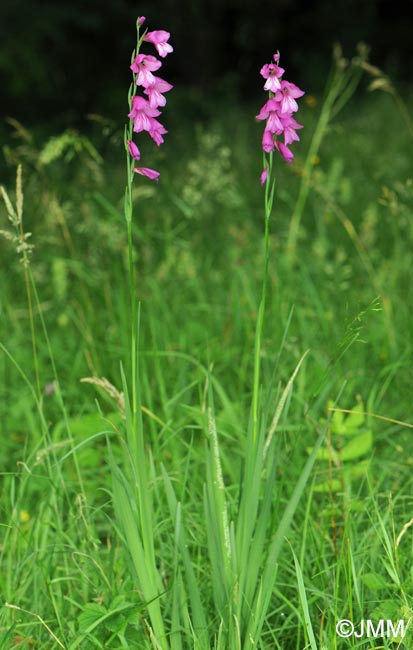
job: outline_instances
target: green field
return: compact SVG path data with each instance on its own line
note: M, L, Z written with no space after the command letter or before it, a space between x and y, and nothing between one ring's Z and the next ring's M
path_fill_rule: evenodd
M0 648L28 650L125 649L192 650L410 648L413 642L412 559L413 542L412 423L413 203L411 93L367 92L368 78L363 76L356 95L326 115L330 95L303 100L299 120L304 126L291 166L274 157L276 184L270 227L269 277L261 340L256 336L264 263L264 191L259 182L262 165L257 104L209 103L178 89L170 98L165 113L169 134L162 149L142 145L146 160L162 173L159 186L139 177L134 184L133 250L139 317L137 373L131 353L130 280L124 205L125 174L122 115L117 123L95 115L84 132L32 129L10 122L3 150L4 190L12 205L1 205L0 380L1 481L0 512ZM334 629L340 619L405 622L405 640L384 634L377 638L340 638ZM22 164L22 190L15 186L17 165Z

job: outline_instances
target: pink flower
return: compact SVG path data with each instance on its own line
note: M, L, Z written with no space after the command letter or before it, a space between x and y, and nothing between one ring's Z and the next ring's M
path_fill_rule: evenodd
M281 113L290 113L298 111L298 105L294 98L302 97L305 93L301 90L294 84L283 80L281 83L280 88L275 95L275 99L280 102L281 109Z
M277 65L280 55L275 53L274 58L275 63L266 64L261 68L260 73L266 80L264 87L265 90L270 91L275 93L281 86L279 79L283 74L285 70Z
M151 129L149 130L149 134L157 146L160 146L164 141L162 136L168 133L161 123L154 119L153 118L151 125Z
M134 96L132 99L132 108L127 117L134 119L134 125L133 129L135 132L150 131L153 127L153 118L154 118L160 115L160 111L150 106L148 101L142 97L138 96Z
M259 115L256 116L256 119L260 120L264 120L268 119L269 114L274 111L279 111L280 107L280 103L273 98L270 98L262 107L260 111Z
M263 186L267 180L269 170L268 167L265 167L260 177L260 182Z
M283 132L283 125L280 119L279 108L280 110L280 104L274 98L270 98L266 103L261 109L259 115L256 116L256 119L261 120L267 120L267 123L265 129L269 131L278 135Z
M281 134L283 130L283 126L279 115L277 111L273 111L268 115L267 123L265 128L272 133L277 135Z
M143 167L139 168L134 168L133 171L134 172L143 176L147 177L152 180L156 182L158 182L160 174L158 171L149 168Z
M136 84L138 86L142 86L145 88L154 83L155 78L152 72L157 70L161 67L162 63L152 55L138 54L129 68L137 75Z
M148 95L149 99L149 104L151 107L166 106L166 98L161 94L167 92L173 88L171 84L158 77L154 76L154 82L145 88L144 93Z
M130 154L132 158L136 160L140 160L140 152L136 144L131 140L127 140L128 149Z
M146 21L146 17L145 16L142 16L138 17L137 21L137 25L140 26Z
M275 146L282 156L287 163L291 163L294 157L294 154L290 151L286 145L281 142L277 141L276 140L275 145Z
M296 132L296 130L303 128L303 125L299 124L294 118L291 114L285 114L280 116L280 119L283 125L284 141L286 145L290 144L295 141L299 141L300 139Z
M161 123L156 118L161 114L160 111L155 108L151 107L148 101L142 97L138 96L134 96L132 99L132 109L128 115L128 117L134 119L133 132L138 133L144 131L148 132L150 136L158 146L164 141L162 136L168 132Z
M153 44L157 50L158 54L163 58L167 56L167 54L173 51L173 47L167 43L170 37L170 33L166 31L162 30L157 30L155 31L149 32L145 35L144 40Z

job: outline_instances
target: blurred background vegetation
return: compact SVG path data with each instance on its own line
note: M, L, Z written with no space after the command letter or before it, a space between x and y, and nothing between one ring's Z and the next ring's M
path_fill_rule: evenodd
M89 113L101 113L117 118L123 114L125 92L130 80L128 64L134 40L134 21L138 15L147 15L150 29L162 28L171 32L175 52L168 62L168 77L176 86L191 89L200 100L210 101L212 95L244 99L261 92L257 71L277 48L281 51L290 76L298 85L303 84L308 92L317 93L323 89L330 62L333 42L340 42L346 55L351 55L357 42L364 41L371 47L371 61L400 83L411 81L413 48L411 34L412 0L343 0L333 3L329 0L261 0L249 3L238 0L168 0L133 2L129 0L76 0L56 3L49 0L3 0L0 9L0 106L3 114L17 118L28 126L56 119L60 126L79 125Z

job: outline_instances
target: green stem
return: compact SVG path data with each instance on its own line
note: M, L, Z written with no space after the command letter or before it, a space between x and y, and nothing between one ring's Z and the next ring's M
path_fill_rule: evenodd
M127 140L132 140L133 130L133 121L129 119L129 123L125 130L125 143L127 166L127 185L125 191L125 217L127 224L128 256L129 291L130 297L130 329L131 375L133 428L136 430L138 401L137 396L137 295L136 278L134 264L133 233L132 225L133 223L133 204L132 189L134 177L131 160L127 145ZM135 83L135 77L129 91L129 103L130 109L132 104L132 96Z
M24 270L25 286L28 306L30 327L31 338L35 375L38 400L42 400L42 392L40 378L39 364L36 341L36 335L34 319L33 307L29 276L28 271L28 261L26 255L24 255L23 262ZM23 230L21 233L23 238Z
M32 296L29 274L29 260L27 252L25 248L25 235L23 225L23 202L22 179L22 168L20 164L17 173L16 185L17 203L16 203L18 219L18 223L17 227L22 251L22 260L24 271L24 277L29 316L31 341L36 382L38 400L42 400L42 394L40 378L39 363L36 341L36 336Z
M128 254L128 267L130 302L130 316L131 320L130 325L131 378L132 398L132 413L133 431L137 431L138 420L137 416L138 412L138 366L137 362L138 346L138 311L136 278L134 264L133 233L132 225L133 221L133 205L132 188L134 179L134 175L131 158L127 144L127 140L132 140L133 134L133 119L129 119L128 125L126 126L124 135L127 164L127 184L125 192L125 217L127 224ZM137 27L137 44L131 59L133 61L139 52L142 41L146 32L140 37L140 27L138 22ZM129 89L128 96L129 109L132 110L132 99L135 91L136 83L136 75L133 73L133 79Z
M265 186L265 219L264 242L264 268L261 298L257 318L255 340L254 365L253 402L253 443L256 444L258 429L258 412L260 384L261 360L261 350L262 334L266 303L268 280L269 258L269 224L272 208L274 193L274 182L272 179L272 171L273 153L271 152L268 158L268 174Z
M130 306L131 322L130 326L131 348L131 365L132 395L132 409L134 430L136 429L137 413L137 327L137 310L136 287L136 279L134 267L133 252L132 218L127 223L128 249L128 266L130 301Z

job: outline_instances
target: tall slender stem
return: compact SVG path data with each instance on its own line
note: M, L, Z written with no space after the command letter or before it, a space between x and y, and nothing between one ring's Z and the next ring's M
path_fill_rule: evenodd
M132 187L133 179L130 157L127 150L127 186L125 192L125 216L127 224L128 254L128 267L129 283L130 305L130 332L131 374L132 400L132 407L134 428L136 424L137 404L137 303L136 278L134 264L133 233L132 227L133 209ZM132 124L125 131L125 140L131 135Z
M275 183L272 178L272 171L273 153L271 152L268 157L268 173L267 180L265 184L265 219L264 242L264 269L262 285L262 290L257 319L255 339L254 368L253 399L253 443L257 440L258 424L258 414L260 383L261 361L261 350L262 334L266 303L268 279L269 261L269 224L272 208Z
M137 377L137 338L138 324L137 291L134 261L133 232L133 202L132 189L134 177L131 161L131 157L128 149L127 142L132 139L133 131L133 120L129 119L124 135L127 166L127 185L125 191L125 204L124 208L127 225L128 253L128 267L130 302L130 343L131 365L132 413L134 430L136 431L137 419L138 401L137 390L138 386ZM129 108L131 111L132 105L132 99L135 88L136 78L134 73L132 82L129 89L128 98ZM132 61L138 53L140 44L139 31L139 22L137 25L137 45L132 55Z
M130 313L131 321L130 325L131 357L132 403L132 407L134 427L135 429L137 410L137 307L136 284L136 279L134 267L133 246L132 221L127 221L128 247L129 282L130 300Z
M16 210L14 222L20 241L20 247L22 254L21 260L23 264L25 285L28 308L29 315L30 329L33 357L37 392L38 399L41 400L42 395L40 378L39 361L36 340L36 332L34 316L32 294L30 281L29 266L30 263L29 256L26 246L26 237L23 226L23 201L22 176L22 166L18 164L16 179Z

